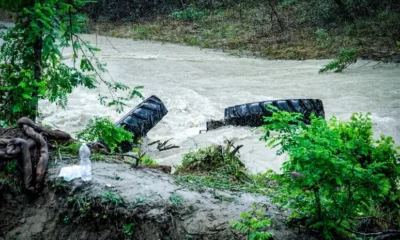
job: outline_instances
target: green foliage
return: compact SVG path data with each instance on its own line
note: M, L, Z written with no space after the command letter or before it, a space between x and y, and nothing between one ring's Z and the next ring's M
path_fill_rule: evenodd
M16 25L7 32L0 35L5 43L1 46L0 61L0 114L6 123L12 123L23 116L37 116L38 99L47 99L63 107L67 105L67 96L75 87L82 86L92 89L102 82L111 90L112 100L105 96L99 96L101 104L115 107L120 112L125 105L124 101L140 95L136 89L131 90L125 85L118 83L111 83L101 78L101 73L106 71L103 64L99 62L94 54L100 50L92 46L78 35L85 28L87 21L86 16L77 12L77 8L83 6L87 1L78 0L74 1L56 1L52 0L36 1L23 0L16 3L4 0L0 2L0 7L17 13ZM73 67L66 65L62 60L62 53L59 49L72 46L73 52ZM114 93L119 90L124 91L130 91L127 97L119 97ZM77 56L80 51L81 57Z
M122 196L118 196L113 192L111 191L107 191L101 195L101 203L109 203L114 205L115 207L120 206L126 205L125 201Z
M131 223L123 225L123 227L124 233L128 240L129 239L133 236L132 235L134 230L135 224L136 223Z
M182 203L183 201L181 196L177 194L173 193L175 194L171 194L170 198L170 202L171 201L173 205L178 206L182 205Z
M6 167L6 171L7 173L11 173L15 172L16 168L17 168L18 164L17 160L13 160L9 162L8 162Z
M132 148L132 152L135 153L131 156L135 159L133 159L126 161L134 167L136 167L140 165L157 166L159 164L149 156L145 155L147 153L143 153L141 148L140 145L142 144L142 140L141 139L137 141L138 146Z
M68 202L73 204L74 207L76 207L81 215L85 215L87 213L91 210L91 198L87 196L77 196L73 197L68 197Z
M10 126L5 122L6 121L1 120L0 121L0 128L6 128Z
M273 234L263 230L271 224L271 220L265 218L265 210L259 207L253 203L251 212L245 212L241 213L239 221L233 220L230 222L230 226L241 233L246 234L248 240L263 240L272 239Z
M329 71L340 72L341 72L346 68L352 64L356 63L357 59L359 55L359 51L355 49L351 48L349 49L342 49L340 52L339 56L333 61L324 66L323 68L319 70L320 73Z
M156 166L159 164L149 156L146 156L146 155L141 159L140 163L143 165Z
M206 148L202 148L195 152L191 152L184 155L182 161L182 165L175 168L177 173L210 172L215 172L229 176L234 179L239 179L244 181L249 180L245 166L240 160L239 152L238 151L240 147L235 147L232 142L228 141L225 147L218 145L214 145Z
M206 9L204 9L200 10L193 6L192 6L180 11L176 11L170 14L169 17L171 19L185 21L189 21L200 20L209 16L210 14L210 10Z
M346 238L343 228L354 228L353 219L364 216L371 216L371 210L378 206L386 211L386 215L399 211L399 196L400 165L398 159L399 155L394 146L393 138L383 136L378 140L373 140L372 123L368 115L354 114L348 122L342 122L333 117L328 122L321 118L311 117L311 123L308 127L301 120L303 116L299 113L282 112L274 112L272 117L265 117L266 126L264 126L266 133L264 139L272 147L280 147L276 154L288 153L291 159L282 165L283 175L276 175L275 178L281 185L279 189L280 193L276 200L293 211L292 218L302 219L307 227L318 230L327 239L337 238L341 239ZM278 135L271 135L271 131L276 131Z
M57 145L57 151L60 155L62 153L67 154L73 156L77 156L79 152L80 146L81 148L81 143L79 142L73 142L71 143L64 144L60 145Z
M77 133L77 138L87 141L97 141L101 140L108 146L111 152L113 152L116 150L120 150L119 144L123 142L133 142L133 134L120 127L116 127L109 119L105 118L98 117L94 117L94 119L89 120L88 125L81 131Z
M270 187L268 180L271 174L270 172L263 174L250 174L245 167L245 165L240 161L240 157L238 153L240 146L235 147L231 141L227 141L226 146L215 145L205 148L201 148L196 152L191 152L183 156L182 165L176 167L176 183L192 190L196 190L203 191L210 188L212 189L236 191L237 192L249 192L253 193L266 194L270 192Z
M234 192L243 192L256 193L266 195L271 192L271 186L268 182L267 176L263 175L264 174L249 175L250 181L241 181L230 176L216 172L212 171L208 173L195 173L191 174L181 173L175 177L175 183L191 190L195 190L202 191L210 189L224 190L228 190Z
M64 216L63 220L64 222L64 223L68 224L70 220L68 216Z
M315 38L315 44L323 48L327 48L331 46L332 44L332 40L329 35L325 29L319 28L314 32Z

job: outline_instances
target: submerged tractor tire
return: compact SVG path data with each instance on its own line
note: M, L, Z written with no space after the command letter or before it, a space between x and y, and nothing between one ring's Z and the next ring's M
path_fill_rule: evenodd
M289 99L287 100L276 100L259 102L240 105L229 107L225 109L225 116L224 121L225 125L245 126L249 126L254 127L261 126L264 122L263 117L272 115L271 111L267 109L267 105L271 105L281 110L291 112L298 112L304 115L303 121L306 123L310 123L310 115L313 114L318 117L318 116L325 117L325 115L322 101L318 99Z
M164 104L160 99L153 95L145 100L140 104L133 109L118 121L115 125L119 127L122 127L126 130L134 134L134 138L137 140L144 136L165 116L168 112ZM131 151L132 144L126 143L122 143L120 146L123 152Z

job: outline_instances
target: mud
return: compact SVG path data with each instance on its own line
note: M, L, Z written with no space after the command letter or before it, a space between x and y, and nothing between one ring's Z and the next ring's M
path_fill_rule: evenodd
M1 191L0 220L0 239L132 239L189 239L241 239L231 232L229 225L230 220L239 218L240 213L251 209L251 205L256 202L267 209L267 216L272 219L273 223L269 230L275 234L275 239L310 239L310 237L296 229L288 228L284 223L288 213L280 210L271 204L270 198L254 194L212 190L198 191L191 191L175 184L173 176L151 169L132 169L129 165L100 162L95 162L93 166L93 180L88 184L77 179L68 184L62 181L55 181L60 169L65 163L59 163L50 167L48 174L47 187L43 194L37 198L30 198L25 195ZM100 212L101 196L110 191L125 199L125 206L114 208L110 206L103 206ZM80 213L73 203L79 196L83 196L87 199L96 199L88 212ZM135 223L132 237L125 236L123 229L123 225L128 223ZM222 195L231 200L227 201L220 200L216 195ZM178 196L179 201L172 201L171 196Z

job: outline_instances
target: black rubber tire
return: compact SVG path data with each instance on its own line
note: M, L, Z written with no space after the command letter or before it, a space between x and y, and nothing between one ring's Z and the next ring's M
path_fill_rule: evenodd
M160 99L153 95L145 100L133 109L118 121L115 125L119 127L123 127L124 129L133 133L135 140L137 140L145 136L168 112L168 110ZM122 143L120 147L122 148L123 152L131 151L132 144L126 143Z
M267 105L271 105L277 107L278 109L290 112L298 112L304 115L303 121L308 124L310 122L310 118L309 118L312 113L316 115L325 118L325 115L322 101L318 99L288 99L284 100L277 100L251 103L229 107L225 109L225 116L224 120L226 125L244 126L248 126L255 127L260 126L264 123L263 116L271 116L273 113L266 108Z

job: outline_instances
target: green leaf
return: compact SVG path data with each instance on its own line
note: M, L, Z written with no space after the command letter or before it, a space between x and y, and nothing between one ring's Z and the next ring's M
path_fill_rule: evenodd
M32 99L31 95L23 93L21 94L24 99Z

